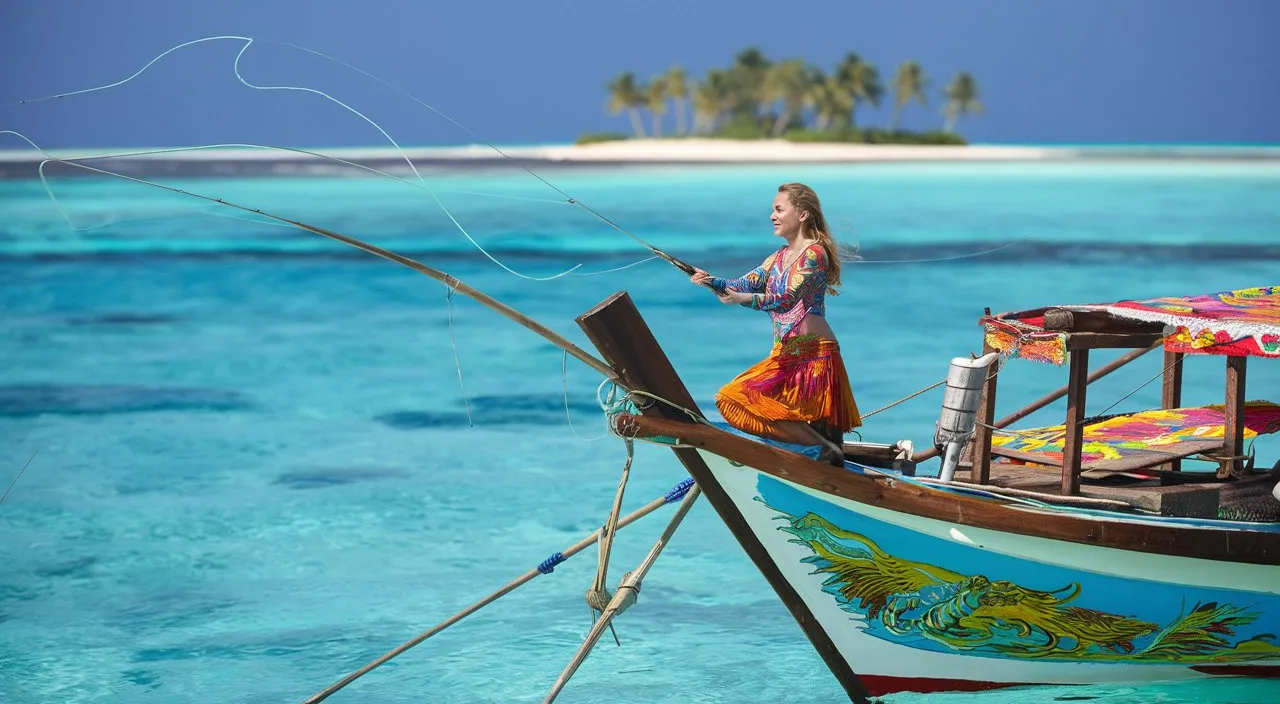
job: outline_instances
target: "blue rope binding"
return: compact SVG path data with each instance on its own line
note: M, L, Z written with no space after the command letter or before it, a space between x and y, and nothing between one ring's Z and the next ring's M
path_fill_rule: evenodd
M537 566L537 570L544 575L553 572L555 567L565 561L566 557L560 552L555 552Z
M692 478L686 478L680 482L667 493L664 497L664 503L669 504L680 500L684 498L695 483ZM537 571L545 575L553 572L555 567L565 561L566 557L560 552L556 552L537 565Z
M668 504L678 501L684 498L685 496L695 483L693 478L686 478L679 483L665 495L664 502Z

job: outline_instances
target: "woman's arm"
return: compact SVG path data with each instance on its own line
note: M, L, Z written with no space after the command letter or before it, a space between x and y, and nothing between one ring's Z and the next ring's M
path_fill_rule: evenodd
M764 291L767 278L767 270L773 257L771 254L762 264L738 278L732 279L726 279L718 277L713 277L710 282L713 289L718 292L723 292L727 289L745 293L760 293Z
M825 249L819 244L814 244L807 247L805 251L785 274L788 278L785 290L780 293L754 292L744 305L761 311L788 310L795 306L797 302L805 298L814 290L826 284L828 262Z

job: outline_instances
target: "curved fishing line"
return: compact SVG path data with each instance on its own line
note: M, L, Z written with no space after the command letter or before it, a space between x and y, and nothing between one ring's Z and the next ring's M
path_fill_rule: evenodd
M634 240L655 255L689 275L694 274L694 267L652 245L593 208L577 199L514 158L455 119L403 89L357 66L314 49L286 41L236 35L216 35L181 43L159 54L136 72L125 79L106 85L5 104L4 106L39 102L88 93L120 86L134 79L166 56L186 47L206 42L232 40L244 42L233 63L233 71L238 81L250 88L258 90L294 90L318 95L342 107L368 123L382 134L399 154L441 209L472 244L499 267L515 275L531 279L507 267L484 250L457 221L429 187L403 148L377 123L353 107L322 91L298 86L258 86L247 81L240 73L240 60L256 40L283 46L330 61L362 75L425 108L470 136L563 197L567 205L576 205L603 223ZM1020 240L998 247L965 255L943 258L900 260L865 260L856 255L849 263L866 264L897 264L951 261L985 255L1025 241Z
M994 248L972 253L950 257L921 259L883 260L867 260L861 256L861 240L851 222L848 218L843 218L837 223L845 232L851 234L854 240L852 245L842 242L837 245L837 258L844 264L897 264L951 261L979 256L1003 249L1027 241L1025 237Z
M445 284L513 320L543 337L610 379L616 378L616 372L605 362L591 355L566 338L538 322L450 275L390 250L316 226L222 199L75 162L65 161L68 165L103 175L112 176L177 194L184 195L264 217L343 243L360 250L417 271ZM49 159L39 164L42 170L47 163L60 159Z
M980 256L1004 249L1024 242L1027 238L1023 238L996 247L972 253L948 257L921 259L887 260L867 260L859 258L844 263L859 265L866 264L890 264L923 263L950 261L975 257Z
M218 35L181 43L159 54L136 72L119 81L90 88L9 103L4 106L35 103L105 90L121 86L137 78L168 55L187 47L206 42L229 40L244 42L233 62L233 72L237 80L248 88L265 91L279 90L304 92L320 96L343 108L366 122L381 134L399 154L438 207L477 250L496 265L511 274L528 280L541 281L554 279L567 273L545 278L532 277L511 269L492 255L478 243L432 190L405 151L393 137L376 122L357 109L323 91L299 86L276 86L256 85L245 79L240 70L240 61L257 38L234 35ZM285 45L299 50L296 46L270 40L260 40ZM300 150L295 151L325 157L326 155ZM36 147L46 157L57 158Z
M41 147L27 136L12 130L0 130L0 135L12 135L24 141L35 150L53 161L69 163L101 159L115 159L140 156L149 156L215 149L236 148L289 152L313 156L382 176L413 188L429 190L423 185L382 170L342 158L306 149L248 143L226 143L103 153L72 157L57 157ZM38 169L38 175L55 208L71 230L77 232L87 232L112 226L121 222L135 222L154 218L124 219L110 223L85 227L76 225L55 194L46 174L43 169ZM534 277L518 274L524 278L536 281L549 281L568 275L588 276L615 272L650 261L655 257L650 257L618 268L596 272L573 273L583 265L578 263L566 271L547 277ZM211 212L205 209L201 214L230 219L281 227L292 227L287 224ZM568 205L561 201L467 191L455 191L472 195L499 198L512 198L550 204ZM482 247L476 245L478 249L492 260L497 261Z
M693 267L657 248L584 203L575 198L512 157L496 146L453 118L397 86L365 70L346 62L313 49L289 42L270 40L262 40L282 45L326 59L361 74L427 109L469 135L566 199L567 204L576 205L610 227L631 238L658 257L666 261L687 274L691 275L695 272Z

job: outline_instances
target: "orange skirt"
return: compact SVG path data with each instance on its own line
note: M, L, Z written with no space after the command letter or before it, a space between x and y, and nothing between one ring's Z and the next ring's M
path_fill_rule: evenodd
M745 432L760 436L778 435L776 423L790 421L811 423L822 435L836 439L844 433L862 425L837 342L812 335L803 335L775 345L767 358L745 371L720 390L715 399L717 407L729 424Z

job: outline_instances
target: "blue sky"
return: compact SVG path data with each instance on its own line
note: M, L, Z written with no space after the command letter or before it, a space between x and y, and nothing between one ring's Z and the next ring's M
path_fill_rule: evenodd
M629 130L625 118L604 113L605 83L628 69L645 78L678 63L695 75L730 62L736 51L753 44L775 59L799 57L829 69L848 51L856 51L889 74L901 60L917 59L932 79L929 107L910 107L903 126L916 129L940 126L938 91L957 70L968 70L978 79L987 113L960 121L959 132L979 142L1280 142L1280 46L1272 39L1280 21L1280 0L944 0L765 2L754 0L608 0L484 1L217 0L213 2L11 0L0 25L0 104L121 80L174 44L212 34L237 34L294 42L355 64L437 107L486 139L503 143L566 141L586 131ZM156 146L220 142L250 142L300 146L372 145L384 143L374 128L310 94L253 91L237 83L230 68L240 45L227 42L188 48L121 88L39 104L0 107L0 128L17 129L49 147ZM328 90L365 111L404 144L466 143L468 135L375 83L315 57L267 45L255 45L241 64L246 80ZM884 124L888 110L859 113L863 124Z

